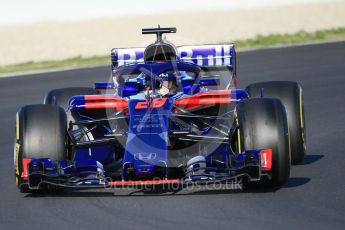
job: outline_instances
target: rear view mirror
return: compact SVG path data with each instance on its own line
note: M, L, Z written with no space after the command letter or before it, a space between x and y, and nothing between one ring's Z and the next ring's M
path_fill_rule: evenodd
M200 86L216 86L220 85L220 80L219 76L206 76L208 77L203 77L199 82Z
M95 89L98 90L114 89L115 86L114 83L110 82L97 82L93 85L95 85Z
M125 84L124 85L119 87L119 94L123 97L127 97L137 94L139 91L139 84L136 82L125 82Z

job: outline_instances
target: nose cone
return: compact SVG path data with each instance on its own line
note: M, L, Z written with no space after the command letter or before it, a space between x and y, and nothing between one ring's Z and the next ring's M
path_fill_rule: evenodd
M145 175L154 175L156 166L167 165L168 128L169 123L168 119L172 108L172 100L165 98L154 98L156 99L146 100L130 100L129 105L129 110L130 118L128 135L124 159L123 173L127 173L127 169L129 165L134 175L138 177Z

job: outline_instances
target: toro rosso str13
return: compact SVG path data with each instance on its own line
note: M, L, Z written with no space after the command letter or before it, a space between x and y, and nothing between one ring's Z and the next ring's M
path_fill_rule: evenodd
M51 90L46 96L43 104L28 105L21 107L16 116L16 132L14 144L14 163L16 184L22 192L44 191L62 187L79 189L90 188L100 188L109 186L122 187L133 185L158 185L175 183L181 185L197 183L226 183L239 179L249 184L253 183L277 187L283 185L289 177L291 163L298 163L302 161L306 153L305 136L305 127L302 90L298 83L285 81L254 83L243 89L236 88L237 84L235 48L234 44L186 46L176 47L161 37L163 33L176 33L176 28L159 28L143 29L142 34L156 34L156 41L144 48L113 49L111 53L112 82L97 82L94 88L65 88Z

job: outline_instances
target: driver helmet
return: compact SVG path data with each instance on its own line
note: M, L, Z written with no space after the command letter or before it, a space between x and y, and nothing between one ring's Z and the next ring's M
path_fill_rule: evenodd
M162 74L160 74L156 80L156 89L160 95L164 96L167 95L175 95L178 91L177 74L175 73L167 73L169 74L164 73Z

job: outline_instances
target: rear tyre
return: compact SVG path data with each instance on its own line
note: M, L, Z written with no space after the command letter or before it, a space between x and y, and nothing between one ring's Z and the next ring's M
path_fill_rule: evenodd
M49 158L53 160L66 160L66 127L67 129L66 115L63 109L59 107L50 105L29 105L23 107L17 112L16 123L16 135L14 145L15 145L14 152L14 163L16 184L21 191L22 192L31 192L28 188L27 179L25 179L25 175L24 165L25 159L38 158Z
M288 180L290 171L289 135L288 130L286 114L284 106L278 99L262 98L256 98L254 99L250 99L240 102L237 107L237 119L239 130L241 151L259 149L272 149L272 169L271 174L272 176L267 185L274 187L279 187L285 183Z
M93 88L85 87L72 87L70 88L66 88L54 89L50 91L49 91L44 100L44 104L48 104L57 105L61 107L66 111L68 108L69 104L69 100L72 96L79 95L91 95L98 94L98 91Z
M296 82L282 81L274 81L270 82L255 83L250 85L246 88L251 98L260 96L261 89L263 89L263 97L269 97L278 98L284 105L286 110L287 116L290 135L291 146L291 160L293 164L297 164L303 162L306 154L306 128L304 115L304 111L302 89Z
M75 121L75 119L72 115L70 111L68 111L69 105L69 100L72 96L81 95L93 95L98 94L98 91L93 88L87 87L69 87L71 88L66 88L54 89L50 91L49 91L44 100L44 104L56 105L62 108L66 111L67 119L67 124L68 124Z

